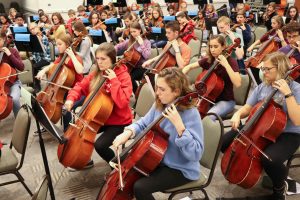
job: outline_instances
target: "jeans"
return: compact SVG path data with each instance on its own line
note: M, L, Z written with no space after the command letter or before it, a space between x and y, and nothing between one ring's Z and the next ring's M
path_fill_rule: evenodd
M236 102L232 100L230 101L220 101L216 103L215 104L208 112L209 113L214 113L220 116L221 118L225 116L234 110L234 107L236 103L234 103ZM212 115L210 116L209 116L212 120L216 120L216 117Z
M21 82L22 81L18 80L11 86L10 91L10 96L12 97L13 103L13 108L14 116L16 119L17 114L20 109L21 106L20 105L21 88Z

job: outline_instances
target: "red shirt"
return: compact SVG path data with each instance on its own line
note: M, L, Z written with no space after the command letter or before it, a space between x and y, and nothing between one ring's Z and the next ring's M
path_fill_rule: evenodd
M72 86L73 87L76 83L81 81L83 78L83 74L78 74L75 69L74 65L72 61L72 59L68 59L70 60L64 65L75 72L75 80ZM54 64L58 64L60 61L62 57L60 55L54 62ZM78 55L76 55L77 60L82 64L83 64L82 58Z
M216 102L223 101L229 101L234 100L233 85L229 76L225 68L219 64L214 71L216 74L218 76L223 79L224 83L224 88L222 92L218 98L217 97ZM238 72L239 70L239 68L237 62L234 58L230 57L227 58L229 64L232 68L234 72ZM213 64L208 63L208 59L206 58L202 58L204 59L199 60L199 65L204 69L208 70L212 65ZM211 61L214 62L214 61L215 60Z
M191 19L180 31L180 35L184 35L182 37L182 41L183 41L187 44L189 43L191 39L196 39L194 31L195 26L192 21Z
M127 70L126 65L122 64L114 69L116 74L116 78L110 79L112 80L107 79L103 87L106 91L111 97L114 103L113 110L109 118L105 123L105 125L124 125L131 124L133 116L132 115L131 109L129 105L130 97L132 93L132 85L130 76ZM71 100L74 102L78 100L82 95L86 96L93 91L89 91L90 82L93 78L96 73L90 73L88 76L84 77L82 81L77 83L73 89L68 92L67 100Z

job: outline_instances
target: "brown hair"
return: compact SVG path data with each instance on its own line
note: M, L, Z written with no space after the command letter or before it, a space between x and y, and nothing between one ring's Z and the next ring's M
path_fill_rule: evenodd
M95 55L96 58L97 53L102 52L103 52L110 58L113 65L116 63L116 51L112 43L107 43L101 43L97 49L96 48ZM95 62L96 67L95 68L93 71L95 74L93 78L90 83L90 87L89 90L92 91L94 90L101 79L102 77L101 72L97 64L97 62Z
M142 34L142 29L140 23L137 21L135 21L130 24L130 28L136 29L141 31ZM129 39L129 45L128 43L129 47L135 40L131 35L131 33Z
M209 44L210 46L210 41L213 40L215 40L216 39L219 44L223 47L227 46L226 45L225 37L221 35L211 35L208 42L207 46L208 46L207 50L207 54L208 62L211 63L212 63L213 59L213 57L210 51Z
M184 96L192 91L189 86L189 82L187 76L184 74L182 72L179 68L175 67L164 68L158 75L158 78L164 78L165 81L172 91L175 91L177 88L179 91L179 96ZM178 105L177 107L180 111L194 107L196 104L196 100L191 100L193 101L183 103ZM156 108L160 110L163 110L164 106L159 99L157 95L156 96Z
M284 27L284 31L290 33L294 32L298 32L300 35L300 24L299 22L295 22L293 21L291 22Z
M187 11L181 11L176 14L177 19L178 17L183 18L185 18L189 20L190 18L188 15Z
M56 16L58 18L59 22L59 24L65 24L64 21L64 20L60 13L56 12L52 14L51 19L53 23L53 16Z
M172 30L173 32L178 31L179 34L180 30L180 26L178 21L170 21L166 24L165 28L167 29L168 28Z
M56 42L58 39L65 43L67 48L68 47L72 44L73 41L72 38L70 34L67 34L63 32L59 34L58 34L56 38L55 37ZM75 50L73 47L72 49L75 54ZM60 56L62 56L61 54Z
M74 30L78 31L79 33L80 31L83 36L84 38L87 34L88 36L88 32L85 26L81 20L79 21L80 20L76 21L73 25Z
M278 15L275 16L271 18L273 19L270 20L275 20L280 26L281 29L284 25L284 22L282 17Z
M97 23L101 20L100 17L100 16L99 12L93 10L92 12L91 10L91 12L88 19L91 24L92 24L92 19L93 15L95 15L96 14L98 18L98 22Z
M83 5L79 5L77 8L77 10L78 12L85 11L85 7Z
M283 53L278 51L270 54L267 54L263 61L265 62L267 61L271 62L272 65L277 68L277 75L276 80L278 80L284 78L284 76L289 69L289 68L291 65L289 58ZM268 85L272 84L269 82L263 78L263 81ZM289 78L286 80L290 81L293 79Z

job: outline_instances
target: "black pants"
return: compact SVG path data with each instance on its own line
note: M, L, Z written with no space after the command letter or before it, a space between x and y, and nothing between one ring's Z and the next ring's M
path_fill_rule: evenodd
M40 80L36 79L35 77L40 70L45 66L49 65L50 64L49 62L42 59L40 61L33 64L33 69L34 87L37 91L41 90Z
M270 161L263 156L261 161L264 169L267 174L271 179L273 183L273 187L278 188L282 188L286 179L288 174L288 170L284 163L287 160L294 154L299 147L300 143L300 134L284 132L277 138L276 142L271 144L265 148L264 153L270 157L272 161ZM232 130L224 135L221 151L224 152L231 143L238 132Z
M135 81L140 81L143 77L143 76L145 72L147 70L141 67L137 67L132 69L130 74L132 83L133 91L133 93L135 93L138 87L137 82Z
M101 132L103 131L102 135L98 137L94 145L96 152L108 163L115 155L113 151L109 148L116 137L117 136L123 132L125 126L128 126L126 125L109 125L101 127L99 132Z
M160 166L152 173L151 173L149 177L144 177L140 179L137 180L134 184L134 194L136 199L139 200L154 200L152 193L169 189L179 186L183 185L191 181L183 176L182 172L178 170L170 168L166 166Z

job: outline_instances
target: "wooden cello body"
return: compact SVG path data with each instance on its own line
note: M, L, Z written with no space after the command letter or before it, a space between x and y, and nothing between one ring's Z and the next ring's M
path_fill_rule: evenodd
M219 97L222 92L224 88L224 82L222 78L217 75L214 71L218 66L219 62L215 60L211 67L207 70L204 70L197 78L195 84L195 86L197 90L203 98L204 100L201 100L198 106L198 110L201 116L203 119L206 115L211 106L211 104L209 101L216 102L214 101ZM225 57L231 56L230 55L234 49L240 45L241 39L237 38L232 45L231 45L224 50ZM205 99L207 99L210 101L205 100Z
M9 76L15 74L16 74L16 70L9 65L9 64L1 62L4 54L3 50L0 54L0 101L0 120L6 118L11 112L13 107L13 103L12 98L9 94L10 94L10 88L17 79L17 76ZM7 46L9 42L7 38L4 42L3 47L7 47ZM1 31L6 31L7 27L6 27ZM8 77L6 78L1 78L2 77Z
M245 62L246 67L256 67L263 61L264 57L268 54L276 51L280 48L279 43L275 41L275 37L277 37L277 34L276 34L271 37L265 42L264 42L255 55L251 57L246 61ZM268 32L270 34L274 31L276 31L273 29Z
M259 102L251 109L250 114L243 128L239 131L239 135L235 138L231 144L226 150L221 161L221 170L226 179L231 183L237 184L244 188L251 188L257 183L261 175L262 170L261 157L264 156L268 159L271 160L268 156L263 153L264 150L269 144L274 143L283 131L287 122L287 117L281 106L274 102L273 97L278 90L279 89L273 89L273 91L263 100ZM284 78L285 79L296 71L300 72L300 64L287 72Z
M60 85L68 87L72 86L75 80L75 72L64 65L65 61L68 56L65 52L59 63L53 66L49 71L49 77L48 82L46 86L43 91L38 94L36 99L40 102L49 118L53 123L57 123L61 117L62 113L61 109L64 102L64 97L67 91L67 90L59 86ZM75 47L78 45L82 38L78 36L78 39L73 42L70 47ZM56 83L52 84L49 83Z

